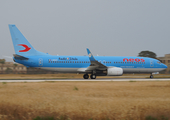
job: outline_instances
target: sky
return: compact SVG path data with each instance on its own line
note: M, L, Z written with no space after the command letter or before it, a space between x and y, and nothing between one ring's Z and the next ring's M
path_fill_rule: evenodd
M13 60L4 56L13 56L14 50L8 26L8 24L15 24L22 33L36 50L54 55L77 55L75 56L87 55L86 47L90 49L93 55L106 56L138 56L138 53L142 51L147 50L154 52L160 57L170 53L169 49L170 41L170 0L0 0L0 59L4 58L8 61Z

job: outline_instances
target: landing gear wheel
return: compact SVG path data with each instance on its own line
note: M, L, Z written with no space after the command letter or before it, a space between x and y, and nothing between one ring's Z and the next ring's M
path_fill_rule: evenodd
M150 75L151 80L153 77L153 75Z
M91 74L90 78L92 79L96 79L96 75L95 74Z
M83 78L86 79L90 78L89 77L89 75L88 74L84 74Z

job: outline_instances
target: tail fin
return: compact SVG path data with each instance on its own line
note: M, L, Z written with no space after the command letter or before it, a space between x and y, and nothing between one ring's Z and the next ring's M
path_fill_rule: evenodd
M47 54L40 52L34 49L33 47L27 40L15 25L9 25L10 33L11 33L11 37L12 39L15 52L15 54L23 56L28 56L43 55L47 55Z

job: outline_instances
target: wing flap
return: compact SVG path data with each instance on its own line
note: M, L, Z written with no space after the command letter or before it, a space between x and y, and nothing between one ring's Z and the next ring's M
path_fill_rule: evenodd
M87 47L87 51L89 58L89 59L91 63L91 65L86 69L89 70L93 70L97 69L102 70L107 69L107 66L104 65L96 60L93 56L89 49Z

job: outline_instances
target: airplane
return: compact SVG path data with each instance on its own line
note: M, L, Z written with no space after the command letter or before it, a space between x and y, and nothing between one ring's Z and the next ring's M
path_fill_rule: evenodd
M42 69L47 70L55 71L63 73L79 73L84 74L83 77L84 79L88 79L90 73L90 78L92 79L96 79L96 76L120 76L124 74L122 73L150 73L150 78L153 78L153 74L161 71L166 69L168 67L167 66L156 59L144 57L133 57L121 56L123 57L115 56L93 56L93 55L87 47L87 52L88 56L56 56L41 52L36 50L28 41L14 24L9 24L9 28L14 47L15 53L13 56L13 61L22 64L27 67L38 68Z

